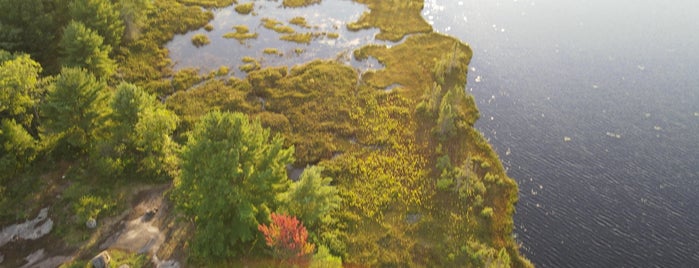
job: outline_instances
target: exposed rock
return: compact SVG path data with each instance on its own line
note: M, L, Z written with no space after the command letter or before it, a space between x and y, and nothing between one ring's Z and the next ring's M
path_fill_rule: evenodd
M27 262L28 263L21 267L34 267L34 264L45 257L45 251L44 249L40 249L30 254L24 258Z
M0 255L0 265L4 260L4 256L1 252Z
M118 267L119 268L129 268L131 267L127 264L123 264Z
M109 263L111 260L111 256L109 255L107 251L103 251L92 259L89 263L95 268L105 268L109 267Z
M47 258L39 262L35 263L30 263L26 264L21 268L51 268L58 267L62 264L69 261L72 258L68 256L55 256L53 257Z
M174 260L167 260L165 261L159 262L156 267L159 268L180 268L180 263Z
M87 228L92 229L96 228L97 226L97 224L96 219L92 218L91 218L87 220L86 223Z
M9 226L3 229L0 235L0 248L9 242L19 240L34 240L42 237L50 232L53 226L53 221L48 218L48 208L45 208L40 211L38 216L34 219L26 221L26 222Z
M141 218L138 218L126 223L124 228L114 243L108 247L112 248L116 248L141 254L149 252L153 253L157 252L164 240L164 236L157 227L153 226L150 221L145 221Z

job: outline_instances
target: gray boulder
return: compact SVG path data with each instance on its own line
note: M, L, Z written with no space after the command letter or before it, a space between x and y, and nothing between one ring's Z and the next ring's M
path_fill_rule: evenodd
M91 218L87 220L86 223L87 228L92 229L96 228L97 224L96 219L92 218Z
M109 264L111 260L111 258L107 251L104 251L102 252L96 256L90 261L91 267L98 268L106 268L110 267Z

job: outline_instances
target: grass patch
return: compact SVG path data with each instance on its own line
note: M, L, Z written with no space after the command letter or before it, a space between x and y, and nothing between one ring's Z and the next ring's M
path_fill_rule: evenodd
M210 42L209 38L204 34L196 34L194 35L193 35L191 40L194 46L199 47L209 44Z
M349 30L355 31L372 28L380 28L380 33L375 36L376 39L394 41L400 41L405 35L413 33L427 33L432 31L432 27L424 20L421 14L424 4L424 0L356 0L356 2L366 4L370 10L362 14L358 21L347 24Z
M253 11L254 7L254 2L248 2L250 3L239 4L234 7L236 8L234 8L237 13L245 15L249 14Z
M309 44L311 41L316 35L312 33L296 33L294 34L288 34L280 36L280 40L281 40L298 43L303 44Z
M208 32L212 31L214 28L212 24L208 24L204 26L204 29Z
M269 18L263 18L262 21L265 28L275 31L275 32L284 34L284 33L288 34L289 33L294 33L295 31L294 29L288 26L283 25L282 22Z
M294 7L292 8L298 7L302 7L314 4L320 3L322 1L320 0L283 0L283 6L286 7Z
M195 5L207 8L217 8L229 6L233 4L237 3L237 0L176 0L179 2L188 5Z
M325 33L325 36L332 39L338 39L340 37L339 33L331 32L327 33Z
M236 32L227 33L222 36L225 38L230 38L237 39L240 43L244 43L245 40L250 39L254 39L258 37L258 33L250 33L248 27L244 25L236 25L238 26L233 26L236 31Z
M385 88L393 84L397 83L420 95L424 90L432 87L434 82L433 69L438 60L444 54L457 52L464 55L464 64L468 65L472 54L470 47L455 38L436 33L414 35L408 38L401 44L388 48L382 45L369 45L355 51L354 55L359 61L371 57L375 58L386 68L376 71L368 71L363 77L365 82L378 88ZM460 79L465 83L465 71Z
M264 54L273 55L283 56L283 54L279 49L273 48L265 48L263 51Z
M301 27L306 28L310 28L305 18L298 16L300 17L295 17L291 19L290 19L289 23Z

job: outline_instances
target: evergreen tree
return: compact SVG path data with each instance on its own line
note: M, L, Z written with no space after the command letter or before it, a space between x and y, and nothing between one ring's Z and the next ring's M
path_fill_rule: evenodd
M86 152L93 144L106 115L106 96L105 92L106 86L103 82L99 82L94 76L83 69L75 68L64 68L58 76L55 82L49 86L45 102L42 106L42 114L45 119L42 123L45 128L45 134L52 135L59 135L68 145L79 153Z
M143 176L150 176L156 178L162 178L171 175L176 168L176 159L175 152L176 144L172 141L171 136L179 120L175 114L167 109L152 96L133 84L123 83L118 86L110 103L111 113L109 117L111 121L108 132L111 136L100 144L97 157L101 162L99 168L107 173L105 175L118 175L125 170L133 173L138 172Z
M55 56L55 46L57 33L63 25L57 22L55 17L57 14L55 10L58 0L0 0L0 49L4 49L10 51L20 51L31 54L33 58L44 64L50 63Z
M341 199L335 186L331 186L332 178L322 176L323 168L318 166L312 166L306 168L301 175L299 181L292 184L289 190L280 196L283 206L289 215L296 216L309 227L313 227L333 210L339 208Z
M118 48L121 42L121 39L124 34L124 26L118 6L114 4L109 0L73 0L69 7L69 11L72 19L83 23L86 27L95 31L104 38L104 44L111 46L113 48Z
M258 121L250 121L247 116L239 113L224 113L216 111L203 116L195 127L182 151L181 176L174 181L173 198L177 208L193 219L196 227L192 248L195 256L206 259L230 257L236 254L244 243L249 242L258 237L257 226L269 220L270 212L277 208L276 197L287 189L289 184L285 167L293 161L293 148L283 149L283 139L279 136L270 139L270 131L262 127Z
M107 78L115 72L116 68L116 64L109 56L112 47L103 44L103 38L96 32L88 28L83 24L72 20L65 28L59 46L62 50L63 56L60 61L62 65L70 67L81 67L86 69L100 78Z

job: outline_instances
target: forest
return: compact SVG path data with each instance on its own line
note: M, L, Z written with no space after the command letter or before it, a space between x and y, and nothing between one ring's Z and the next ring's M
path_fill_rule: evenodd
M58 254L70 256L60 267L86 267L124 222L137 216L133 203L142 193L155 190L163 204L148 213L157 213L154 223L165 236L159 247L144 253L107 247L113 262L144 268L158 263L154 260L175 260L186 266L267 266L332 267L350 266L427 267L531 267L513 236L513 216L518 190L515 181L508 177L496 153L474 125L479 116L474 97L464 90L472 51L466 43L433 31L420 15L423 0L353 0L370 8L356 21L346 25L352 31L378 27L377 40L402 41L395 46L368 45L352 52L356 60L377 59L384 68L360 73L352 67L332 59L320 59L296 66L262 66L253 59L239 68L245 78L232 77L233 65L206 74L190 69L175 71L165 46L175 35L210 26L214 9L235 5L240 15L254 12L254 2L227 0L0 0L0 227L32 218L45 207L55 226L43 241ZM28 251L0 241L1 265L21 266ZM321 1L283 1L279 5L295 9ZM192 40L198 47L209 43L205 34ZM331 33L308 35L314 38L333 38ZM29 241L18 241L25 248L37 247ZM293 179L290 170L303 170ZM231 34L248 34L241 28ZM86 227L86 222L97 223L95 228ZM297 28L306 21L297 17ZM272 47L264 53L278 53ZM282 27L272 22L269 27Z

